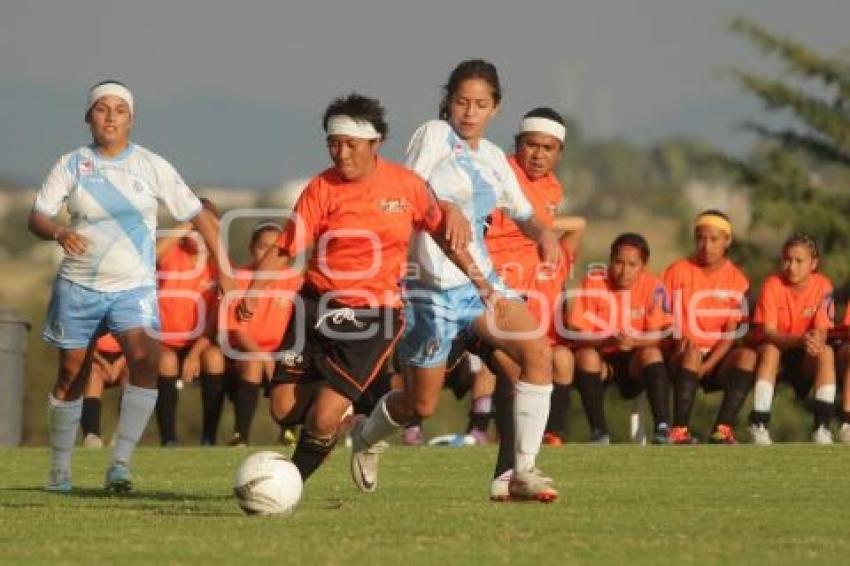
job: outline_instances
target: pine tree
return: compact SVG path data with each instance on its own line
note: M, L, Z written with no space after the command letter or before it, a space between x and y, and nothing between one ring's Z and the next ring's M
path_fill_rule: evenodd
M747 19L737 18L730 23L730 31L745 37L765 54L783 63L785 73L779 78L761 75L737 67L729 73L740 86L760 99L767 110L776 113L789 113L793 116L785 128L777 129L752 120L744 125L764 141L747 160L730 160L745 185L752 188L753 227L767 227L784 235L793 230L804 230L816 236L821 245L825 271L834 278L837 287L850 285L850 193L845 188L850 176L850 59L822 55L788 37L780 36ZM749 255L758 255L764 264L766 256L776 257L776 249L761 250L751 245L745 247ZM759 258L749 256L749 260L758 262Z

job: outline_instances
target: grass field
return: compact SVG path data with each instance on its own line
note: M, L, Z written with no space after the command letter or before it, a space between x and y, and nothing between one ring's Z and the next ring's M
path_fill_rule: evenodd
M138 491L127 497L105 497L100 488L108 452L79 450L75 455L75 490L70 496L42 492L47 460L46 449L0 450L0 563L218 563L333 564L571 564L594 563L663 564L704 563L843 563L850 552L847 517L850 506L850 447L785 444L762 449L750 446L649 447L572 445L545 450L539 464L557 479L564 499L553 504L490 504L485 495L494 452L494 448L393 448L384 456L380 490L371 496L358 493L348 479L346 449L339 450L308 484L300 507L291 518L246 518L230 496L231 475L246 451L222 448L140 449L134 463Z

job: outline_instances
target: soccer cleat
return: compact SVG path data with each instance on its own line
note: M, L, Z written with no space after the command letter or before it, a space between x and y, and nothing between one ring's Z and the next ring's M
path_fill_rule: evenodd
M410 446L421 446L424 442L424 436L422 432L422 428L418 425L405 427L402 437L402 444Z
M293 446L297 443L298 437L297 432L297 428L294 426L287 426L281 428L280 433L278 439L278 443L284 446Z
M104 487L107 492L119 494L131 492L132 488L132 482L130 470L126 464L117 461L112 463L107 470Z
M656 428L653 434L652 440L652 444L661 445L671 444L671 432L666 423L660 423Z
M496 502L506 502L511 500L510 485L510 481L514 470L507 470L497 477L492 479L490 486L490 500Z
M545 475L537 468L520 471L515 471L511 476L509 482L509 494L511 499L531 501L536 501L544 503L550 503L556 500L559 495L553 484L553 480Z
M232 439L228 442L228 446L233 447L244 448L248 446L247 442L243 439L238 432L233 435Z
M367 418L362 415L358 415L353 418L350 434L352 441L352 450L350 462L350 471L352 479L360 491L366 493L372 493L377 489L378 479L378 464L380 454L386 450L387 444L383 442L379 442L372 446L368 446L362 436L362 428Z
M720 444L733 445L737 443L731 426L723 424L719 424L711 434L709 438L709 444Z
M471 437L474 441L474 445L484 445L488 444L488 437L486 432L479 429L473 427L466 436Z
M838 436L839 440L843 443L850 443L850 423L843 423L840 428Z
M593 444L604 445L610 445L610 437L607 431L597 429L590 432L589 442Z
M86 448L98 449L103 448L104 444L102 439L99 435L92 433L87 433L83 440L83 446Z
M812 436L812 441L817 444L822 445L830 445L834 443L832 434L830 430L824 425L820 425L813 431Z
M766 426L762 423L751 423L748 428L753 444L766 446L772 444L770 433Z
M690 434L688 427L680 426L675 426L670 429L669 438L669 443L677 445L685 445L696 444L697 440Z
M59 469L52 469L50 471L47 485L45 486L45 490L49 492L62 493L68 493L72 491L72 486L70 472L69 470Z
M555 433L551 432L545 432L542 439L542 444L548 446L560 447L564 444L560 436Z

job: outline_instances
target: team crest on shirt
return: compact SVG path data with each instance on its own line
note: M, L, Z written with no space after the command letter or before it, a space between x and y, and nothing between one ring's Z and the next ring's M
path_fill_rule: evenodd
M459 141L454 144L453 149L454 153L457 155L463 154L464 146L462 142Z
M303 356L296 351L290 350L282 352L282 356L281 361L284 366L291 367L297 367L303 364L304 360Z
M94 166L92 160L84 160L79 162L78 169L80 175L92 175L94 172Z
M378 204L380 209L384 212L389 213L401 213L409 211L409 203L405 199L401 198L392 199L386 198L380 200Z

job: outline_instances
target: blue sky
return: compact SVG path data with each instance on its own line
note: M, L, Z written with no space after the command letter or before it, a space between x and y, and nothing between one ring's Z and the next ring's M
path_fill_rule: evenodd
M353 89L379 97L389 109L391 136L384 153L398 159L416 124L434 116L442 84L456 61L481 56L497 64L505 87L505 104L489 135L505 146L520 115L531 106L552 105L576 118L591 137L618 136L644 143L675 134L700 136L738 152L749 146L751 138L735 131L735 123L760 111L757 103L717 75L722 66L736 64L773 71L743 39L724 32L727 19L740 13L830 54L847 47L850 2L835 0L553 0L381 1L285 3L278 2L207 0L147 0L130 4L93 0L4 2L0 19L0 177L38 184L57 156L89 140L82 119L86 88L103 78L119 78L131 86L137 98L136 140L171 160L190 182L269 187L289 178L312 174L327 164L319 118L328 100Z

